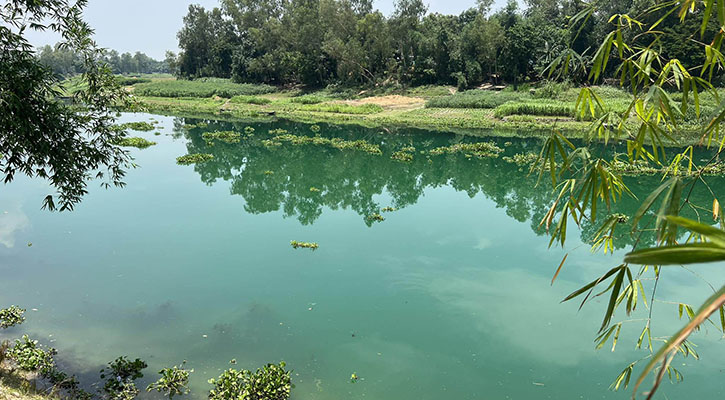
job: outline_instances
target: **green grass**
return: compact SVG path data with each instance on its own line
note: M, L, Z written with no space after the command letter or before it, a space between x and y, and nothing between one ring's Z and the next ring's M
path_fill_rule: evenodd
M133 93L138 96L165 97L177 98L182 97L208 98L214 96L218 96L224 98L232 98L235 96L250 96L275 92L276 89L272 86L259 84L238 84L226 79L210 78L204 78L195 80L159 80L148 83L143 83L135 85Z
M128 86L135 85L141 83L148 83L152 82L152 79L148 78L135 77L129 76L117 75L115 78L118 83L122 86Z
M575 110L574 104L568 102L564 102L552 100L541 100L537 101L531 100L529 101L517 101L507 102L495 108L494 115L497 118L502 118L511 115L524 115L547 116L560 116L574 118Z
M235 96L230 99L230 102L240 104L250 104L263 105L272 103L272 100L268 98L256 96L242 95L238 95L240 96Z
M293 103L306 104L316 104L331 100L330 97L312 94L307 94L309 95L305 95L294 97L292 97L289 101Z
M532 97L526 93L516 92L502 92L479 90L471 90L446 96L433 98L427 101L425 106L428 108L495 108L507 102L519 100Z
M312 104L301 107L302 110L318 112L349 114L374 114L384 111L381 106L374 104L353 105L342 103L324 103L320 104Z

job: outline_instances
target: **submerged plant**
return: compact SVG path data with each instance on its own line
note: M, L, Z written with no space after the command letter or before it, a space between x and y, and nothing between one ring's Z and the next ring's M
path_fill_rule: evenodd
M307 248L313 250L313 251L318 249L319 247L320 246L316 243L304 242L300 242L294 240L290 242L292 247L295 249L302 248Z
M177 164L183 165L187 165L206 162L211 160L215 157L213 155L204 153L198 153L194 154L189 154L182 156L176 158Z
M26 310L13 305L5 309L0 309L0 329L5 329L14 326L19 325L23 323L25 319L24 314Z
M183 369L185 362L180 366L174 366L171 368L166 368L159 371L161 378L147 387L148 392L155 390L163 394L171 400L174 396L186 394L189 392L188 385L189 377L193 370L189 370Z

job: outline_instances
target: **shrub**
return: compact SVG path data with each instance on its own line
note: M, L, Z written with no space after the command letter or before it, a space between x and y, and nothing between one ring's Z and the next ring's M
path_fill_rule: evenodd
M289 398L291 387L290 371L285 371L286 363L282 362L279 365L269 364L263 368L258 370L254 373L248 370L241 370L229 369L225 371L216 379L210 379L209 381L214 387L209 394L209 400L286 400Z
M147 387L148 392L155 390L162 393L170 399L173 399L174 396L185 394L189 392L188 386L189 376L193 370L184 370L183 365L179 366L175 366L171 368L166 368L159 371L161 378Z
M241 96L236 96L232 97L230 101L233 103L263 105L268 104L272 102L272 100L267 98L255 96L239 95Z
M470 91L461 92L448 96L438 97L431 99L426 102L426 108L494 108L509 101L519 100L528 96L528 95L518 92L502 92L479 90L468 90Z
M194 97L205 98L215 96L226 98L232 98L235 96L250 96L275 92L275 88L269 85L257 84L240 84L234 83L230 80L214 78L203 78L195 80L167 80L135 85L134 94L141 96L166 97Z
M5 309L0 309L0 329L5 329L14 326L22 324L25 320L24 313L26 310L13 305Z
M182 156L176 158L177 164L183 165L187 165L206 162L211 160L215 157L211 154L199 153L194 154L189 154Z

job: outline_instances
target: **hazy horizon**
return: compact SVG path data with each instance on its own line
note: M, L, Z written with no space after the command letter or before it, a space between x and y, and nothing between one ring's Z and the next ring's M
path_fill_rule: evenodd
M94 38L101 47L116 50L120 53L140 51L157 60L163 60L167 50L178 52L178 42L175 34L182 28L182 20L190 4L199 4L207 8L219 6L219 0L197 0L193 1L163 0L146 1L128 0L123 2L107 0L90 0L85 12L85 19L95 31ZM475 0L424 0L429 7L429 13L458 14L467 9L475 6ZM35 47L55 44L60 40L59 36L51 33L29 31L26 36ZM393 12L393 0L376 0L373 5L387 16ZM495 10L505 4L505 0L495 0Z

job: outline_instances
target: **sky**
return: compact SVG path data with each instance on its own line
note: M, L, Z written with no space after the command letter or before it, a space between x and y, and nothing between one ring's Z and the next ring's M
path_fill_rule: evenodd
M199 4L207 8L212 8L219 5L219 0L90 0L85 11L85 20L96 30L95 39L101 47L118 50L120 53L140 51L156 59L163 60L166 50L179 51L176 36L182 25L182 19L190 4ZM475 0L424 0L429 7L429 11L447 14L457 14L475 5ZM30 32L27 37L35 47L54 44L59 40L58 36L48 33ZM393 10L393 0L375 0L375 7L388 16ZM496 0L495 10L505 4L505 0Z

